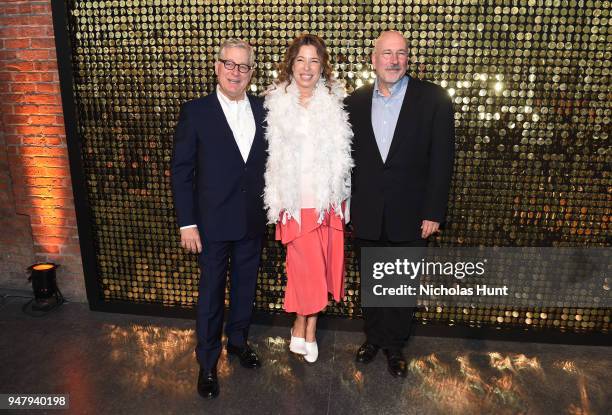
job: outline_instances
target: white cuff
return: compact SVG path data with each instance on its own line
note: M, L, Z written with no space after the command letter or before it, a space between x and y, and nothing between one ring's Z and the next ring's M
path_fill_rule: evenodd
M197 225L195 224L191 225L189 225L180 227L180 230L191 228L197 228Z

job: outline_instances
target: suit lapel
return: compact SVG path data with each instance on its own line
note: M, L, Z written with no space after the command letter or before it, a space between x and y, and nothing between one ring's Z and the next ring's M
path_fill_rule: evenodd
M237 143L230 126L226 118L220 103L216 91L214 92L213 107L213 116L219 121L218 125L222 126L226 136L230 140L235 151L234 152L238 157L244 165L244 160L241 155L240 150Z
M411 77L409 81L399 114L391 144L385 164L389 161L397 150L401 141L405 135L409 135L415 130L418 120L416 119L419 112L415 110L418 107L421 96L421 90L419 80Z
M364 92L364 104L359 107L367 109L361 116L369 131L368 135L369 145L374 147L375 151L378 156L377 159L380 164L384 164L377 142L372 123L372 105L374 89L374 84L370 84Z
M251 108L254 118L256 129L255 133L249 154L247 158L247 164L251 159L252 155L256 153L257 149L255 148L262 144L263 140L263 109L263 105L258 105L254 97L247 94Z

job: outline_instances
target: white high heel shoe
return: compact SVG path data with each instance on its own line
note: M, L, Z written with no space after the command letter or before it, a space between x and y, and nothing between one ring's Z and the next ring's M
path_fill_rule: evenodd
M318 346L316 341L312 342L306 342L305 340L304 345L305 343L305 349L307 353L304 356L304 358L307 362L312 363L316 362L316 361L318 357Z
M302 355L306 355L307 351L305 345L305 338L293 336L292 331L292 327L291 330L291 339L289 347L290 351L294 353Z

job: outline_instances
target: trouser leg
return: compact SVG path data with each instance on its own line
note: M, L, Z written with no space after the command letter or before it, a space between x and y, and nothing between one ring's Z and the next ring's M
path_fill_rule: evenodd
M225 329L225 332L228 339L228 343L242 348L246 343L253 310L253 306L255 295L258 271L260 262L262 243L262 237L257 237L234 242L232 246L231 262L230 301L229 314Z
M197 336L196 357L201 367L205 370L209 370L216 366L221 350L221 337L223 321L226 279L229 255L231 246L231 242L210 242L203 240L203 249L199 257L200 269L199 294L196 312L196 332Z

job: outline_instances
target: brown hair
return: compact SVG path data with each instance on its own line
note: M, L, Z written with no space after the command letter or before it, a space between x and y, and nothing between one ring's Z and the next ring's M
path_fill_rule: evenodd
M283 60L279 66L279 71L278 84L287 83L288 86L291 83L292 67L301 47L306 45L310 45L315 47L318 56L321 62L322 74L322 78L326 81L328 89L331 91L331 85L333 81L332 76L332 69L329 60L329 56L324 41L318 36L310 34L302 34L293 40L286 51Z

